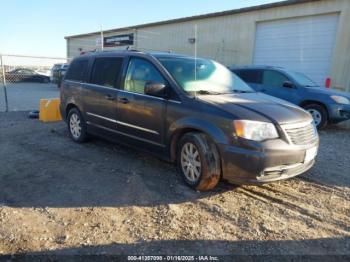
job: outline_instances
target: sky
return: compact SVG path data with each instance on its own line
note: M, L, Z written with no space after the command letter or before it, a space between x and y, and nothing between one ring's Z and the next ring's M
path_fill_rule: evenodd
M122 0L62 0L58 1L36 0L27 1L25 0L13 0L9 1L2 1L0 9L0 53L5 54L14 54L59 57L66 57L66 42L64 38L66 36L97 31L102 27L104 30L172 19L215 12L275 2L280 2L276 0L178 0L174 1L156 0L120 1Z

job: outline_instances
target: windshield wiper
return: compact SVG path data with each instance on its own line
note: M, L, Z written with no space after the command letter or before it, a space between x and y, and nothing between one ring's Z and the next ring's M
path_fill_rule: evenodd
M235 90L230 90L230 92L218 92L214 91L204 90L195 91L193 92L196 97L196 94L203 95L219 95L223 94L238 93L257 93L253 91L250 91L234 89Z
M243 90L233 89L232 92L237 93L256 93L253 91L249 91Z
M204 90L201 90L193 92L196 94L205 95L218 95L223 93L212 91Z

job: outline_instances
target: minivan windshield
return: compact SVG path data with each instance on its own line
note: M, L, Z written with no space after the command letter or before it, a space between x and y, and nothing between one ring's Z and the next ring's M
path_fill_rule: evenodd
M238 77L224 66L214 61L205 59L197 59L189 57L158 57L158 59L180 86L185 91L189 93L195 92L201 94L212 94L235 93L251 93L255 91L251 88Z
M301 85L305 87L319 87L319 85L309 78L309 77L302 73L298 72L288 71L289 74Z

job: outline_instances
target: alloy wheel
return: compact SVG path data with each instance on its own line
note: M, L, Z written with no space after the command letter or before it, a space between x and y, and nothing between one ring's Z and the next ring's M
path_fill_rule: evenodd
M184 144L181 151L181 164L182 170L185 176L190 182L195 183L197 182L200 177L201 173L201 166L200 155L198 150L196 146L192 143L187 142L189 143Z
M311 108L306 110L312 115L314 122L316 126L319 126L322 120L322 115L318 110Z
M75 113L73 113L70 118L70 131L73 137L73 138L78 139L81 135L81 121L79 116Z

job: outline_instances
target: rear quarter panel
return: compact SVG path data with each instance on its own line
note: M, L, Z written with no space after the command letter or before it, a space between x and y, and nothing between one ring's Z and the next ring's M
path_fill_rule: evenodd
M61 88L61 101L60 106L61 114L63 119L66 119L68 112L67 113L67 109L69 106L73 106L77 107L83 114L84 111L81 94L81 87L80 83L68 80L64 80L64 81Z

